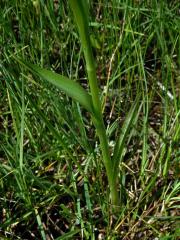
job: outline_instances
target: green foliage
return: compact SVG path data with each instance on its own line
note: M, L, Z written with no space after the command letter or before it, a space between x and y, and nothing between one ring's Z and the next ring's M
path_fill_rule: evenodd
M91 96L77 83L76 82L71 80L66 77L63 76L41 68L36 65L35 65L25 62L22 60L17 59L20 63L26 66L29 70L38 75L38 76L51 83L63 91L70 97L71 97L82 105L92 114L93 114L93 108Z
M179 195L180 191L179 178L180 167L179 163L180 157L179 147L180 131L179 67L180 61L179 51L180 35L179 1L138 1L120 0L79 1L86 17L86 24L80 23L88 33L93 49L87 48L82 43L83 33L78 34L73 14L66 1L33 1L1 0L0 17L0 135L0 239L69 239L73 238L82 239L149 239L153 238L166 239L179 239ZM113 214L109 187L113 182L119 197L120 206ZM107 169L104 156L108 156L106 161L118 179L112 178L112 182L108 184ZM45 73L55 76L55 85L44 79L48 76ZM96 91L92 92L95 76L97 81ZM24 60L27 65L22 64L14 59ZM69 91L71 83L77 91ZM93 61L87 62L87 56L91 52L90 56ZM99 106L94 99L96 95L99 100ZM108 151L102 154L103 145ZM103 113L103 117L99 115L99 108ZM43 76L37 75L38 70ZM61 80L65 83L62 88ZM82 94L79 99L78 91ZM92 75L92 68L96 70Z

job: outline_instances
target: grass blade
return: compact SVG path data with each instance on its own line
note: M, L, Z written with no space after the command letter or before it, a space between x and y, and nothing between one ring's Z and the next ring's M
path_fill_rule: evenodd
M76 229L74 230L73 230L69 232L64 234L64 235L57 238L54 240L66 240L71 238L71 240L73 236L80 232L80 229Z

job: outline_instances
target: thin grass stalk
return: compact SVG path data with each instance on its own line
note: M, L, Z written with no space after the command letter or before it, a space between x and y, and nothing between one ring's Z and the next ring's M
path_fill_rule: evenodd
M79 33L84 54L86 63L86 66L92 99L94 111L94 114L92 118L94 124L100 141L100 145L102 153L103 159L107 174L110 189L111 201L113 205L118 205L118 200L117 181L117 177L114 178L112 168L113 170L113 166L109 150L108 141L104 124L101 108L101 104L99 96L99 91L96 72L95 61L93 56L89 33L88 18L87 11L89 10L84 8L88 6L86 0L69 0L70 6L73 12L76 24L77 24Z

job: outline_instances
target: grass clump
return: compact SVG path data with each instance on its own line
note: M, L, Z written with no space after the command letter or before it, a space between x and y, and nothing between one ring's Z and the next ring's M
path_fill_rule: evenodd
M67 2L63 4L50 1L24 1L20 3L14 0L10 3L2 0L0 36L2 57L0 75L1 100L0 105L1 116L0 120L1 160L0 171L2 196L0 201L1 211L0 234L3 239L97 239L104 236L105 239L155 239L178 239L179 233L179 162L180 158L179 149L180 130L179 125L179 29L178 0L171 3L164 1L139 2L123 1L90 1L89 9L84 5L85 1L78 1L86 13L91 13L85 28L89 28L88 43L83 43L82 23L76 18L81 42L79 39L72 15L76 1L69 1L72 6L71 11ZM59 85L63 92L42 79L48 78L58 85L54 71L64 76L64 89ZM120 206L116 212L112 212L111 204ZM93 46L87 54L87 44ZM22 60L16 62L12 56ZM51 69L51 71L42 70L42 68ZM35 73L44 78L39 79ZM69 78L77 80L68 82ZM88 77L89 85L87 84L86 73ZM74 97L79 103L72 101ZM95 56L96 64L92 56Z

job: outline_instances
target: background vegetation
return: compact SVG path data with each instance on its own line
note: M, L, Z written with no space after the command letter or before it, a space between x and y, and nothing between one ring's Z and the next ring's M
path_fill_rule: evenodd
M126 116L137 94L141 94L142 107L127 136L119 167L119 192L122 203L120 212L115 215L110 212L109 193L104 166L101 159L97 137L88 113L59 90L31 73L12 58L12 54L21 57L25 60L67 76L79 82L87 90L87 81L83 55L76 27L67 1L38 0L34 1L14 0L1 0L0 17L0 159L0 239L143 239L177 239L180 235L179 227L180 177L180 32L180 1L165 1L97 0L90 1L91 22L90 26L93 49L96 60L98 78L103 106L104 118L112 150Z

